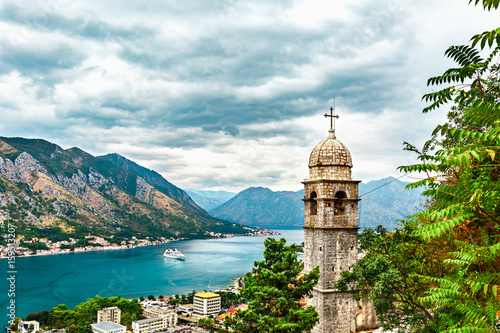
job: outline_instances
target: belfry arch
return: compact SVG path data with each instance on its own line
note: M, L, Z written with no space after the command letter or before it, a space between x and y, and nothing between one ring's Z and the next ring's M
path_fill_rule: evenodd
M334 215L344 215L346 214L347 198L347 194L343 191L337 191L334 196Z
M317 195L315 191L312 191L310 194L309 199L310 215L317 215L317 200L316 202Z

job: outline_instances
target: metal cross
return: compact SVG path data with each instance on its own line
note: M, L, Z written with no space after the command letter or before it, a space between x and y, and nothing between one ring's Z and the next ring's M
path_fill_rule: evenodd
M332 107L328 110L330 110L330 114L329 116L326 112L325 114L325 118L330 117L331 126L331 130L334 130L334 124L335 126L334 118L338 119L339 117L339 115L334 115L334 113L335 109Z

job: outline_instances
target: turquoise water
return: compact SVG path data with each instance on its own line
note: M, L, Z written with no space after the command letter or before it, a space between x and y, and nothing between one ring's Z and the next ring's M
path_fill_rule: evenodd
M16 317L25 317L28 313L51 309L59 304L66 304L70 308L96 295L105 297L116 296L127 298L161 294L165 295L186 294L192 291L213 290L227 287L233 278L243 275L252 269L254 261L263 259L264 241L266 237L235 237L224 239L198 240L180 241L167 244L132 249L21 258L16 258L16 270L15 297L8 297L9 283L7 279L7 259L0 260L2 275L0 286L2 313L1 324L6 325L8 320L8 307L11 299L15 299ZM287 244L303 242L303 229L283 229L278 231L282 234L273 238L287 238ZM166 247L177 248L185 254L186 258L185 262L161 257Z

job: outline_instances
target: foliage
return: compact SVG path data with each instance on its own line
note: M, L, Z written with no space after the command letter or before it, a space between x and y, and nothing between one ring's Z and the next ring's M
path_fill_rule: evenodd
M421 164L401 167L401 171L427 173L426 178L411 185L412 188L420 186L428 187L424 194L433 199L429 209L414 216L415 221L419 221L419 227L413 234L428 242L438 242L443 239L451 239L443 264L450 267L447 274L441 277L420 273L416 274L417 279L431 285L420 299L429 305L430 310L437 315L436 330L455 332L493 332L498 319L496 315L500 307L497 291L500 281L500 259L498 255L500 231L499 218L500 184L499 180L500 114L498 75L498 65L493 62L500 46L496 30L473 37L472 46L451 46L446 54L460 65L449 70L441 76L429 79L429 84L458 83L424 96L425 100L433 102L424 112L437 108L445 102L453 100L462 113L459 126L450 124L438 125L426 146L428 150L420 154ZM485 60L479 54L479 50L474 48L478 43L482 49L487 44L494 49ZM494 9L499 5L485 0L483 5Z
M214 328L215 326L215 322L213 319L209 318L201 318L198 320L198 324L201 326L206 328L210 330Z
M37 250L47 250L49 249L45 243L40 242L36 242L28 243L22 242L21 245L22 246L27 248L34 253L36 253Z
M355 290L354 299L367 299L373 302L378 318L385 330L401 327L413 331L432 331L431 327L436 320L433 313L427 308L428 304L418 297L428 290L430 285L416 277L415 273L441 277L447 272L447 268L442 262L445 255L441 244L425 242L414 234L415 229L410 221L406 221L405 226L390 233L380 225L375 229L364 229L360 236L360 249L366 251L366 255L351 266L350 270L342 271L341 278L335 286L341 291Z
M247 310L237 312L234 318L226 317L225 327L232 325L236 332L285 332L289 333L302 332L310 332L319 319L318 314L312 306L302 306L300 302L303 297L310 296L312 289L319 279L319 269L315 268L310 272L299 278L301 270L295 251L296 245L285 246L286 240L282 239L278 241L268 237L265 241L264 261L254 263L254 269L247 276L245 286L241 291L242 295L250 300Z
M499 67L496 62L500 45L500 28L474 36L470 45L452 46L444 53L458 65L428 80L428 86L439 85L441 90L424 95L423 99L431 104L422 111L426 113L450 103L455 104L448 115L449 123L438 125L421 151L407 143L405 149L417 152L420 163L399 168L405 173L418 172L425 175L424 179L409 185L411 189L423 187L429 202L426 210L408 217L402 230L389 234L381 230L364 232L361 243L368 251L367 256L355 265L352 272L345 272L338 286L345 289L350 288L358 289L358 296L374 300L377 313L387 327L397 326L398 319L415 331L450 332L497 332L500 298L497 292L500 284L500 154L500 102ZM498 8L499 0L473 0L469 2L489 10ZM491 50L486 58L481 55L486 47Z
M40 322L52 328L65 328L76 333L91 333L90 324L97 321L97 312L103 308L116 306L121 309L122 313L121 320L121 325L130 326L133 321L139 319L142 313L142 309L139 303L116 297L105 298L97 296L88 301L79 304L72 311L64 304L59 305L51 310L47 317L43 310L37 314Z
M241 304L246 303L246 299L239 293L223 292L218 292L218 293L221 297L221 307L224 308L229 308L234 307Z
M10 326L10 329L14 331L18 330L18 326L20 319L20 318L15 317Z

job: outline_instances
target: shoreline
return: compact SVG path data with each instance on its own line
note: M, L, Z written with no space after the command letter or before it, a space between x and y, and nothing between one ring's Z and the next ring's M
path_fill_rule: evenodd
M15 255L14 258L36 257L49 256L67 254L76 254L101 251L106 251L123 250L132 249L140 247L154 246L166 244L172 241L161 242L157 244L137 245L129 247L121 247L121 246L105 248L103 247L98 247L86 248L85 250L75 251L62 251L58 252L38 253L26 255L27 254ZM0 260L10 258L7 256L0 256ZM186 238L175 240L176 241L186 240ZM49 251L51 250L46 250Z
M276 231L272 231L265 229L267 231L261 234L260 233L254 234L228 234L224 237L193 238L166 239L166 240L157 243L147 244L141 245L142 243L135 245L129 246L129 245L103 246L89 246L76 251L66 250L60 250L53 253L54 249L50 250L41 250L48 252L43 252L32 254L20 254L16 253L13 257L15 258L36 257L57 255L66 254L75 254L92 252L103 251L123 250L132 249L140 247L154 246L166 244L173 242L186 240L203 239L211 239L230 238L239 236L244 237L254 237L275 235L279 235L280 233ZM0 256L0 260L10 258L7 253L3 254L3 252Z

